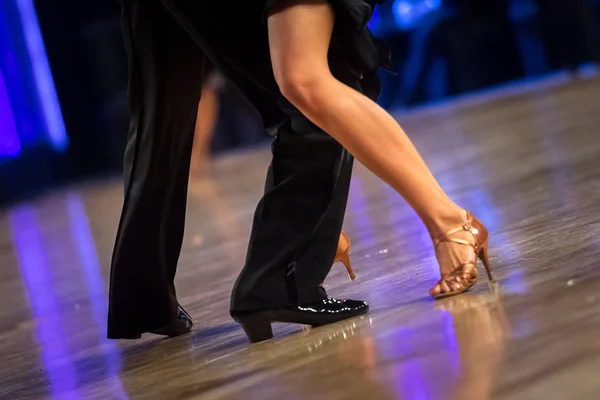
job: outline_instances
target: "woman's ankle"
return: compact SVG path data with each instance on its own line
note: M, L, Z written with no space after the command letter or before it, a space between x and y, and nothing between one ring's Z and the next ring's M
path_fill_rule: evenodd
M466 219L466 210L463 209L457 206L453 206L446 209L439 210L422 218L432 238L438 238L446 234L450 230L462 225Z

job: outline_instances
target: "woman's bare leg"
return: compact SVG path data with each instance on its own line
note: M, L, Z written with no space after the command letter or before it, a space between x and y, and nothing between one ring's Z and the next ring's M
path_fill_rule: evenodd
M192 176L200 176L204 174L209 157L210 145L217 119L218 111L218 89L208 78L203 86L201 99L199 103L196 121L190 171Z
M432 237L437 237L463 223L466 217L466 212L450 200L433 176L412 143L398 124L388 113L371 100L337 80L330 72L327 57L335 16L331 7L326 0L290 0L279 5L272 10L268 20L269 40L274 74L283 95L314 123L332 136L369 169L389 184L404 197L425 223ZM438 249L438 259L443 277L451 272L466 256L467 246L444 246ZM455 284L442 282L432 290L432 294L453 290ZM472 240L472 236L464 236L465 240Z

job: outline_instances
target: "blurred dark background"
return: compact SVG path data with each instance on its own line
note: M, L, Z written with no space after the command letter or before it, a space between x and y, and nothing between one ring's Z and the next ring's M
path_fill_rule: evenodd
M127 61L121 38L120 7L116 0L0 0L0 202L5 203L22 199L66 182L119 173L128 124L126 103ZM382 74L384 90L379 103L390 109L406 108L509 82L541 77L559 70L575 71L588 64L597 64L600 59L600 0L389 0L376 11L370 26L376 35L387 40L392 46L397 75ZM219 117L211 147L213 153L249 146L268 140L251 111L232 87L225 85L219 93Z

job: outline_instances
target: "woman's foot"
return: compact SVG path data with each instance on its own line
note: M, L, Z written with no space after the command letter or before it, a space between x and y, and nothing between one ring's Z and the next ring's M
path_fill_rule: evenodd
M353 269L351 264L349 255L350 245L350 241L346 233L342 231L340 235L336 252L334 263L342 262L346 268L350 280L355 280L357 277Z
M437 299L455 295L465 292L477 282L477 259L481 257L492 281L491 270L487 256L488 231L480 221L471 215L469 211L461 210L462 223L453 226L449 226L445 233L433 239L437 258L440 268L441 279L430 291L431 296Z
M347 271L350 280L354 280L358 278L354 271L351 264L349 255L350 245L350 241L346 233L342 231L339 238L335 257L333 263L334 264L339 262L343 263ZM323 283L320 285L323 286Z

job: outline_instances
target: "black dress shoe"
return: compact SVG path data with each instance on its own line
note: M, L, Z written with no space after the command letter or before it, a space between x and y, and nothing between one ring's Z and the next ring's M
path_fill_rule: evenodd
M190 315L180 306L178 306L177 314L169 323L161 327L147 332L148 333L167 336L170 337L174 337L182 335L191 331L193 326L193 321ZM121 338L126 339L138 339L142 337L142 333L137 334L127 335L122 335Z
M191 331L193 326L193 321L190 315L180 306L178 308L176 317L170 322L166 325L155 330L149 331L149 333L171 337L179 336L183 334L187 333Z
M294 323L308 325L315 327L333 323L367 313L370 308L366 302L354 300L337 300L333 298L327 298L317 302L305 305L265 310L249 311L230 311L232 318L237 322L241 324L251 343L272 339L273 335L271 323L276 322Z

